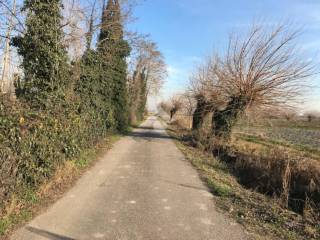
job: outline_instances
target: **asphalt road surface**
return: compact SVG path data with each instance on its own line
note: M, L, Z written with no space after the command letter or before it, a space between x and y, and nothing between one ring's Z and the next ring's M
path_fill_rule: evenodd
M217 211L211 194L201 181L197 173L185 159L172 140L166 133L162 124L154 117L150 117L141 126L132 133L115 144L93 168L84 175L70 191L43 214L12 235L12 240L93 240L97 239L116 240L159 240L163 239L174 240L236 240L247 239L247 236L241 226Z

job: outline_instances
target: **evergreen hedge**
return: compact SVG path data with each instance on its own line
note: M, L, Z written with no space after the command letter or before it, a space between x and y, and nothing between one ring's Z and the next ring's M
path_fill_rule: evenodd
M23 57L22 66L24 74L16 84L17 101L13 102L8 100L5 96L0 96L0 203L0 215L5 204L12 196L27 189L36 190L40 185L48 180L59 166L70 160L77 161L81 151L92 147L113 130L124 131L128 128L128 108L126 78L127 65L125 60L130 51L128 43L123 40L123 32L120 20L120 6L117 0L109 1L105 13L112 11L111 18L102 18L104 27L105 21L109 21L108 25L116 27L101 30L100 45L96 50L87 50L80 61L70 64L67 58L67 52L62 44L63 34L61 27L61 0L25 0L23 10L27 12L26 25L26 31L23 36L14 37L12 44L17 47L18 53ZM76 82L72 82L72 64L80 64L80 76ZM109 36L118 36L111 40Z

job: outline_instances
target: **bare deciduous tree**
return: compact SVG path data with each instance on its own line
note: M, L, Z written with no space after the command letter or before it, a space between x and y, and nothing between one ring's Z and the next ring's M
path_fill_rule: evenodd
M80 58L85 50L86 44L86 34L87 30L86 21L87 15L86 17L87 11L86 13L88 7L81 4L80 0L63 0L63 7L64 5L63 12L64 20L62 24L64 28L65 37L64 38L64 45L68 48L70 58L75 61Z
M131 63L133 72L140 72L145 69L148 81L147 88L147 95L158 95L159 91L164 83L164 81L167 76L167 67L162 53L160 52L156 43L147 39L147 38L143 36L138 36L132 46L134 47L133 52L131 56Z
M197 68L191 77L190 82L190 87L189 91L193 96L196 101L196 106L193 113L192 130L199 130L203 123L205 118L209 113L214 111L220 107L224 102L223 96L220 93L218 88L219 84L219 79L216 74L217 61L215 56L211 58L207 58L205 62Z
M3 22L7 21L5 29L4 41L3 52L3 56L2 67L0 83L0 92L3 93L7 93L11 94L13 90L13 77L11 73L10 75L11 61L11 52L10 41L13 30L14 32L15 24L15 19L17 11L17 5L16 0L11 1L13 2L6 2L2 1L1 3L3 7L4 5L6 9L6 11L4 11L4 16L6 16L6 19L2 19L5 21Z
M130 64L131 73L128 79L131 98L130 103L131 101L131 120L133 123L136 122L136 113L143 110L141 108L145 107L147 97L153 95L157 95L159 91L162 86L167 75L167 68L162 53L158 49L157 44L143 37L139 37L134 41ZM140 109L138 112L139 106L140 104Z
M72 59L76 58L83 53L86 49L90 49L93 41L96 41L101 27L101 15L102 17L106 6L106 0L89 0L84 2L80 0L63 0L64 9L63 12L64 20L62 24L65 34L65 45L69 48L69 53ZM119 2L121 6L121 16L120 20L122 25L126 25L134 21L133 12L134 7L138 4L138 0L123 0ZM129 31L125 31L126 38L130 39L134 34ZM115 24L110 22L106 23L103 24Z
M186 93L182 94L180 98L182 103L182 113L186 116L188 117L189 126L187 127L192 128L194 115L195 110L197 105L197 101L196 101L192 92L188 91Z
M260 26L254 26L249 34L242 38L238 36L232 36L230 39L227 54L223 57L218 59L218 64L214 71L219 81L218 88L220 93L227 101L226 107L222 110L217 111L213 114L212 123L212 131L215 136L229 138L232 128L241 114L249 108L254 107L258 107L266 109L278 106L282 107L289 106L303 91L307 78L314 74L314 67L310 61L305 61L299 54L295 41L299 34L299 31L292 31L289 25L284 24L271 29Z
M182 102L181 96L175 95L177 96L173 96L170 101L170 120L174 119L173 118L180 109L181 111L183 104L183 100Z
M183 107L183 101L181 95L177 95L179 94L175 95L168 101L164 101L159 104L159 109L163 111L170 116L170 121L172 120L176 113L182 109Z
M193 116L193 129L198 130L201 126L205 117L209 113L213 113L212 120L212 134L217 137L224 139L229 139L233 127L241 115L249 110L258 109L261 111L266 111L280 109L287 111L303 92L305 86L307 86L307 78L315 74L314 67L310 61L303 60L296 45L295 40L299 35L299 31L292 31L290 25L283 24L272 28L260 26L253 26L252 30L246 35L231 35L226 53L222 56L214 55L206 60L191 77L191 86L190 90L194 97L197 103Z

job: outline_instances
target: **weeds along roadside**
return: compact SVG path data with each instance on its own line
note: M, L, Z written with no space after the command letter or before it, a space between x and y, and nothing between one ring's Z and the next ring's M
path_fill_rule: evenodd
M177 139L177 145L191 162L200 172L201 176L213 193L218 206L235 218L246 227L248 231L252 233L256 239L318 239L320 235L319 214L317 208L307 195L305 203L301 204L301 198L296 201L288 199L293 187L297 187L302 188L303 192L308 189L303 188L312 186L305 184L297 184L297 181L292 184L292 180L297 173L300 182L303 178L307 183L313 173L315 177L319 177L318 173L315 169L309 173L313 163L305 164L302 169L300 165L295 166L294 161L289 161L291 165L286 164L289 156L280 151L273 150L273 157L266 159L251 149L243 146L237 149L233 146L227 150L233 152L229 156L229 162L238 158L237 162L230 163L220 160L209 153L204 145L200 145L195 142L189 131L174 123L168 125L168 133ZM292 211L286 208L289 203L293 205L295 204L297 208L303 206L303 212L299 214ZM318 186L313 179L313 187ZM255 186L250 186L249 183L255 183ZM317 190L314 189L313 193L317 195ZM269 184L269 188L265 187Z

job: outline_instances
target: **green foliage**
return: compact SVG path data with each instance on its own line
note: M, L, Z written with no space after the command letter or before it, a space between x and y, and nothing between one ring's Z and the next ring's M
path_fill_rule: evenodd
M3 235L10 224L10 220L6 218L7 219L0 219L0 235Z
M146 109L147 99L147 76L145 73L145 69L143 69L142 72L135 71L135 72L131 81L130 82L130 90L129 88L130 96L129 100L130 110L130 120L132 124L135 124L143 120Z
M1 136L7 140L1 142L1 145L10 151L15 153L15 158L17 158L16 164L18 165L17 177L21 177L27 184L35 184L41 176L46 176L51 169L50 169L54 163L53 159L58 159L59 151L54 151L55 144L50 144L49 141L54 141L52 128L50 132L43 134L43 131L47 130L50 125L51 118L47 118L48 124L44 125L42 120L41 112L34 115L21 109L19 111L8 115L10 117L1 116ZM6 112L10 106L2 105L2 108L6 108ZM5 156L0 156L2 160ZM30 110L27 107L26 110Z
M239 119L239 118L243 113L249 101L246 96L233 96L228 103L226 108L222 110L216 110L213 115L212 118L212 132L214 136L224 140L230 140L233 127L234 127Z
M196 97L197 102L195 110L193 114L192 129L192 130L196 131L200 130L202 126L207 115L209 114L213 107L211 107L209 103L208 104L205 98L202 94L198 94Z
M62 43L63 35L61 24L61 1L57 0L50 1L44 0L25 0L23 10L27 13L25 34L12 40L23 60L22 65L25 74L16 82L18 101L10 102L5 97L0 96L0 203L0 214L4 212L5 203L10 200L13 194L25 193L26 201L37 203L37 198L34 193L37 188L51 178L57 168L67 161L75 161L76 166L86 166L87 160L80 156L83 150L91 148L111 131L116 130L125 131L128 126L127 71L126 58L129 54L130 48L128 44L123 38L123 32L120 20L120 7L118 1L109 1L103 22L99 44L97 50L87 50L81 59L73 64L78 64L80 73L76 80L72 78L66 51ZM8 222L0 220L0 232L7 227Z
M220 197L227 197L231 195L232 194L232 190L229 186L221 184L219 184L215 181L211 179L208 179L207 183L212 192L216 195Z
M103 82L109 82L111 89L111 104L114 110L114 116L118 130L125 130L128 126L129 115L128 114L128 101L127 97L128 93L127 84L127 68L126 57L128 57L130 53L130 47L127 41L124 40L123 33L123 27L121 21L121 10L118 0L109 0L102 18L102 25L99 38L98 51L102 60L102 66L104 70L104 75Z
M68 83L68 68L66 51L62 43L63 35L61 24L62 17L60 12L61 8L61 0L55 0L49 1L45 0L25 0L24 5L22 10L26 12L27 16L25 24L27 29L23 36L15 37L12 41L13 45L17 47L19 55L23 57L22 66L24 70L24 79L18 84L17 95L34 104L41 107L51 106L53 104L57 104L55 100L63 98L65 88Z
M147 100L147 77L144 71L141 73L140 82L141 80L140 87L140 95L138 101L137 118L140 122L141 121L143 120L146 108Z
M33 214L31 210L26 209L22 209L20 212L13 214L10 215L4 218L1 218L0 221L0 236L4 235L7 232L11 225L19 224L20 223L24 223L31 220L33 216Z
M76 93L80 96L80 100L81 104L79 109L80 113L86 112L91 114L92 120L96 122L94 128L102 134L111 129L117 124L115 122L112 101L112 89L111 82L108 75L105 71L104 64L103 60L100 54L92 50L88 50L84 55L81 61L81 74L80 79L76 85Z
M58 166L65 161L77 158L81 152L81 149L86 149L94 145L106 132L105 127L99 126L104 124L104 122L99 122L92 118L89 112L78 114L76 106L70 104L64 109L39 110L35 111L27 105L14 105L0 101L0 106L1 110L0 117L0 154L1 164L6 167L1 168L1 176L3 183L0 188L0 198L3 200L19 188L28 187L35 188L50 178Z

